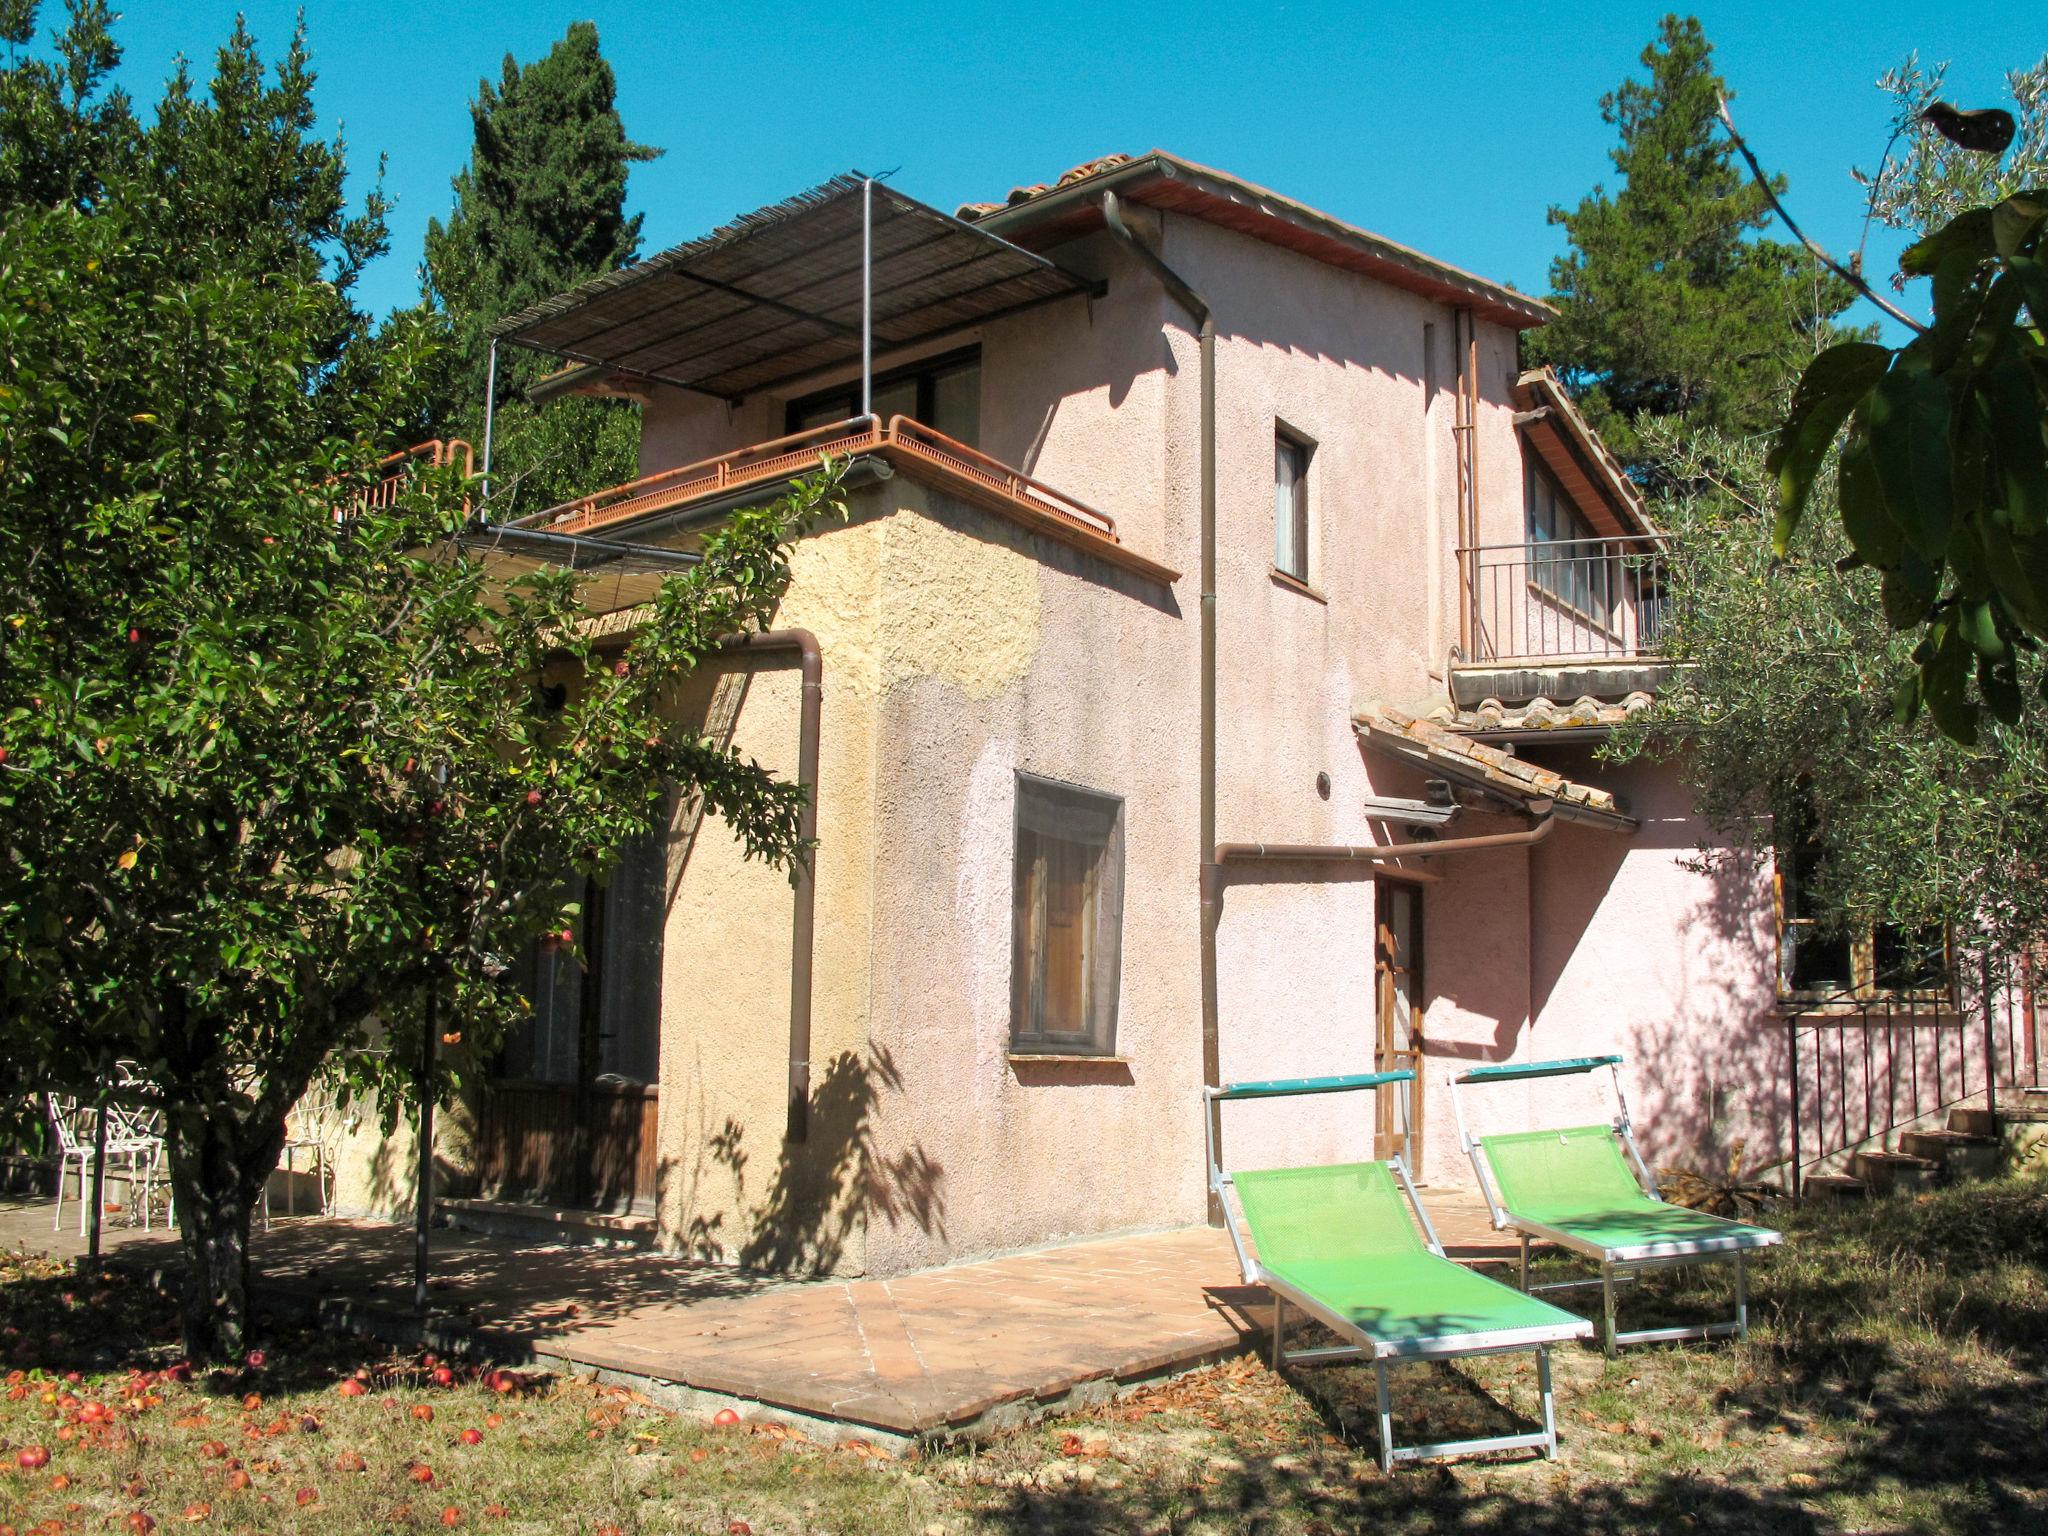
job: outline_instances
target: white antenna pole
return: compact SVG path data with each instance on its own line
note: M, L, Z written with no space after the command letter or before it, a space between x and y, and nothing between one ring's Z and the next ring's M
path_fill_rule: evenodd
M865 417L872 415L872 179L867 177L863 182L862 337L861 414Z

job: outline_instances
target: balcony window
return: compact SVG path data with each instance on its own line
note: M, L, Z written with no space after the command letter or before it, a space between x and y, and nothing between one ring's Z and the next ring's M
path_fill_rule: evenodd
M1114 1054L1119 985L1123 861L1122 802L1114 797L1021 774L1017 777L1013 898L1012 1050L1032 1054Z
M870 399L873 414L885 422L895 415L907 416L970 447L979 447L980 351L973 348L883 372L874 378ZM860 412L860 387L858 379L793 401L787 407L786 432L795 433L853 418Z
M1525 496L1530 584L1602 629L1612 630L1616 619L1613 559L1608 547L1570 504L1547 470L1532 458L1527 462Z

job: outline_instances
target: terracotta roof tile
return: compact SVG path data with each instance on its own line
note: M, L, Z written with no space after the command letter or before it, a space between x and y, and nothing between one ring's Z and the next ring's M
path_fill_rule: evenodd
M1426 718L1431 723L1458 732L1582 729L1609 727L1644 717L1654 705L1648 692L1634 691L1617 701L1604 701L1585 694L1570 703L1557 703L1541 695L1511 707L1496 698L1485 698L1470 710L1460 710L1448 703L1437 706Z
M1631 831L1636 825L1610 792L1575 781L1498 748L1483 744L1434 719L1419 719L1385 705L1368 705L1355 716L1355 728L1370 745L1412 763L1514 801L1551 800L1559 817L1591 821Z

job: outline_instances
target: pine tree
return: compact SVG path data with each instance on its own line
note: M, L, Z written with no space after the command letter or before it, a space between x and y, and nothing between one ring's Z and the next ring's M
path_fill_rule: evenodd
M1648 79L1630 79L1600 101L1603 120L1619 129L1619 145L1609 154L1624 183L1614 194L1598 184L1574 209L1551 208L1549 222L1565 227L1572 248L1551 266L1552 300L1561 318L1528 339L1531 359L1554 364L1611 447L1632 467L1647 459L1637 428L1644 417L1669 418L1742 438L1771 428L1787 382L1830 334L1829 323L1854 297L1845 285L1823 273L1798 246L1753 237L1770 216L1763 192L1744 178L1715 122L1724 85L1711 66L1711 47L1697 18L1667 15L1641 57Z
M446 222L429 221L423 273L428 301L444 313L456 339L459 365L451 371L435 430L480 439L490 327L508 314L636 258L642 217L624 213L628 169L661 153L629 140L616 106L614 74L601 54L595 24L577 21L544 58L523 67L508 53L497 86L482 81L472 108L474 143L470 164L454 179L455 205ZM629 478L636 472L638 409L624 403L565 400L539 414L524 398L525 389L553 365L533 354L500 349L497 378L493 485L528 510Z

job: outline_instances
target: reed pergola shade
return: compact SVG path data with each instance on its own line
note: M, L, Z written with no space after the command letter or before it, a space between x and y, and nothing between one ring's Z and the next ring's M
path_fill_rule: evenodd
M516 314L493 329L497 340L635 377L730 399L861 358L865 264L871 284L874 353L905 347L1097 286L1037 255L876 182L872 187L871 257L863 264L864 177L851 173L614 273L605 274Z

